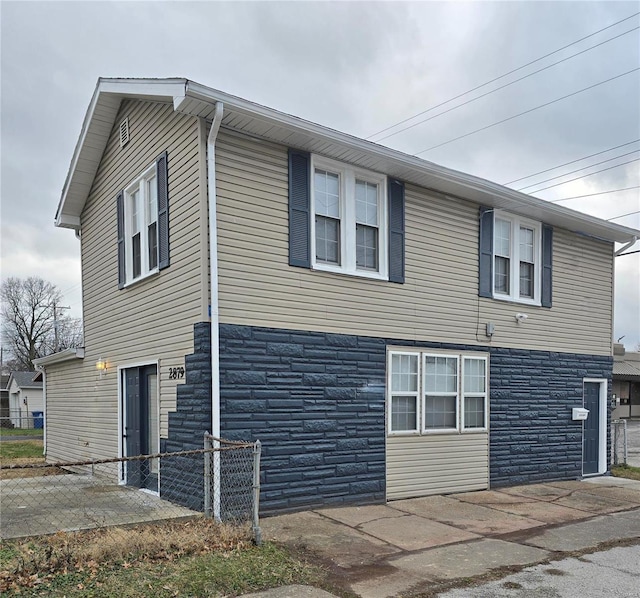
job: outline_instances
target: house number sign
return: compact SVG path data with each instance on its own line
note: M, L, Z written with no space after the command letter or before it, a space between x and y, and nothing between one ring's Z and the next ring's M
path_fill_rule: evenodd
M176 367L174 368L169 368L169 379L180 379L184 378L185 371L185 367Z

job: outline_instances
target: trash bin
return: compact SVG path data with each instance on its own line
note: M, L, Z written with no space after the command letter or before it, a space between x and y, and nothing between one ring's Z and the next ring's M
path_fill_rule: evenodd
M33 420L33 425L34 429L43 429L44 419L43 415L43 411L34 411L32 412Z

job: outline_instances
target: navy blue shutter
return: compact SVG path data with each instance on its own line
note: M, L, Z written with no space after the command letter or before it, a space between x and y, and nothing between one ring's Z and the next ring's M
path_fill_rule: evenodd
M542 230L542 276L541 303L543 307L552 308L552 264L553 242L553 229L551 226L543 225Z
M289 265L307 268L311 268L310 247L310 157L308 153L297 151L290 149L289 154Z
M158 266L159 270L166 268L170 265L169 243L169 217L168 206L169 202L168 183L168 155L165 151L157 160L157 184L158 188L157 192L158 202Z
M118 288L121 289L124 287L126 280L125 242L124 209L124 193L121 191L117 196L116 200L117 206L117 242L118 264Z
M494 213L492 208L480 207L479 224L479 285L478 296L492 298L493 276L493 239Z
M403 284L405 281L405 188L403 182L389 178L387 182L388 192L389 234L389 281Z

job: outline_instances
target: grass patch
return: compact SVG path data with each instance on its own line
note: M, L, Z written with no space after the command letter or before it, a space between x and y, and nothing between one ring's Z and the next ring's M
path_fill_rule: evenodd
M6 436L43 436L43 429L31 428L0 428L0 439Z
M4 466L9 465L16 459L41 459L44 463L43 450L43 444L42 440L29 440L25 441L16 441L0 443L0 465Z
M621 465L617 466L612 466L611 471L612 475L616 477L621 477L640 481L640 467L638 467L627 465Z
M257 547L252 543L247 530L219 524L203 517L185 522L170 522L122 528L110 528L72 533L62 533L35 539L9 541L0 546L0 594L10 596L81 596L130 598L149 595L159 598L232 596L282 585L320 583L323 577L319 569L294 557L283 548L270 543Z

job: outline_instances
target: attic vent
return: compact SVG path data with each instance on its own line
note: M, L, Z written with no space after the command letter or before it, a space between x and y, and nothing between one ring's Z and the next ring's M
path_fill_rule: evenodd
M124 147L129 141L129 127L128 116L120 124L119 130L120 134L120 147Z

